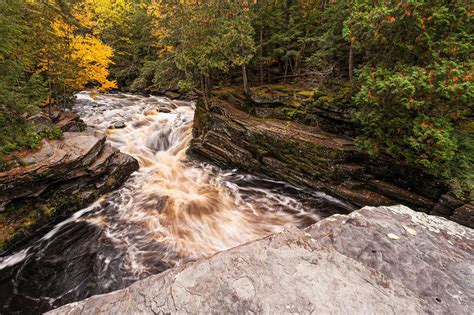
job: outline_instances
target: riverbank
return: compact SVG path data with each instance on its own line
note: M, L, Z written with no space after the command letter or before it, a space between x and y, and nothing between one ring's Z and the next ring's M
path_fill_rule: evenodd
M137 281L179 265L200 259L283 230L291 226L304 228L336 213L347 213L354 208L329 194L292 185L282 181L253 175L233 169L217 167L193 158L187 154L192 138L195 103L153 96L147 97L122 93L92 95L86 91L77 94L74 110L88 126L88 134L65 132L63 140L51 144L55 149L46 164L57 158L63 164L80 148L85 156L67 166L47 168L38 163L29 166L35 176L35 185L25 186L35 194L44 195L35 189L54 192L58 187L76 187L74 183L86 183L94 197L111 177L94 177L90 166L83 159L102 166L99 150L119 150L118 155L132 156L139 163L139 169L118 188L54 225L48 225L26 241L0 257L0 304L4 313L39 313L95 295L122 289ZM67 210L79 206L85 199L75 200L71 197ZM59 172L72 181L57 182ZM98 180L97 188L89 179ZM117 170L128 169L124 165Z
M230 165L245 170L283 180L296 185L300 185L327 192L352 204L356 207L403 204L417 211L443 216L467 226L474 227L474 204L469 199L469 191L462 196L456 196L447 182L423 171L400 163L387 156L373 158L356 149L353 141L357 126L350 120L350 98L345 97L348 87L335 85L334 89L317 89L312 91L279 85L254 89L252 99L247 99L239 89L227 88L217 89L208 103L201 99L197 102L192 143L190 153L201 156L219 165Z
M20 246L22 241L34 235L42 230L47 231L48 227L93 202L100 196L121 186L131 173L138 169L138 162L131 157L118 151L105 142L105 136L91 132L81 131L86 126L79 119L77 115L71 112L59 112L58 115L65 117L54 124L45 116L41 119L45 124L59 129L64 132L55 140L43 139L38 149L16 152L14 162L7 170L0 172L0 205L3 209L0 213L0 251ZM67 130L76 130L71 132Z

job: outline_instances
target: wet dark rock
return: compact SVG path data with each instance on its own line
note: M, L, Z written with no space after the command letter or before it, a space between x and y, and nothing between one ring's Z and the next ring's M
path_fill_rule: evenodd
M167 97L171 99L175 99L180 98L181 94L176 92L171 91L167 91L163 94Z
M85 87L89 89L98 88L101 86L101 83L95 80L94 80L87 82L85 85Z
M121 93L117 92L118 93L114 93L113 96L115 98L121 99L125 99L127 97Z
M159 107L158 109L157 107L157 112L164 113L171 113L172 110L170 108L164 107Z
M45 131L53 127L53 121L46 115L42 113L38 114L28 118L28 122L32 123L33 128L36 133L40 133Z
M51 111L51 113L50 117L53 121L54 123L58 122L59 118L60 120L61 112L63 111L58 110L55 110Z
M451 194L448 201L449 186L445 181L416 169L403 165L388 157L373 159L357 150L354 145L351 137L341 134L330 133L317 126L310 126L286 120L255 117L244 99L227 91L223 96L219 95L208 101L208 111L202 99L198 100L195 114L193 136L190 152L209 160L219 165L237 167L246 171L262 174L294 184L320 190L344 200L357 207L402 204L406 205L415 210L444 216L474 228L474 222L463 207L454 215L455 210L467 203Z
M170 104L174 107L172 108L175 109L180 106L189 106L189 101L175 100Z
M335 215L319 222L304 230L295 228L221 252L209 258L186 264L136 282L127 288L104 295L94 296L83 301L70 304L49 312L48 314L99 314L233 313L280 314L284 313L361 314L416 314L420 313L441 314L469 314L474 307L474 290L471 283L473 273L471 264L474 258L474 230L444 219L413 211L403 206L387 207L366 207L347 215Z
M61 129L64 132L80 132L85 130L86 128L86 124L81 120L79 115L76 113L72 112L60 111L55 123L57 127Z
M151 96L150 94L142 91L138 91L140 92L137 92L134 94L142 96L147 98Z
M5 249L16 242L24 239L43 226L52 223L60 217L83 208L101 195L118 187L126 180L131 173L138 169L138 162L133 158L120 152L104 142L106 137L94 133L76 132L65 132L62 140L43 140L39 150L22 152L17 155L22 162L20 166L0 173L0 205L3 210L0 217L0 250Z
M195 92L192 91L189 91L188 93L187 91L183 97L184 99L189 100L195 100L199 97L198 96Z
M114 123L113 127L116 129L121 129L126 127L126 124L123 122L118 122Z
M467 226L472 226L472 222L474 221L474 201L469 203L461 206L455 209L452 215L451 214L451 218L456 221Z

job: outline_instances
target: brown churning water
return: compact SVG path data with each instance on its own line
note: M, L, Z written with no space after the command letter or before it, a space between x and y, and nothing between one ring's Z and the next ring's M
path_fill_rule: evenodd
M165 98L136 96L124 94L99 95L95 97L86 92L80 92L74 109L88 125L90 130L107 134L109 143L123 152L131 155L139 161L140 167L121 188L105 196L90 206L77 212L52 228L46 234L32 240L16 252L0 257L0 313L40 312L96 294L105 293L125 287L137 280L163 271L173 266L197 259L279 231L289 226L305 227L330 214L347 211L347 205L323 193L303 190L284 183L242 173L235 170L225 170L189 158L186 152L192 139L194 104L190 102L171 101Z
M299 226L308 221L315 222L319 217L307 209L298 201L286 196L277 196L269 190L262 188L255 188L255 198L242 198L238 186L225 179L231 175L211 166L189 161L186 152L191 142L194 104L189 102L175 103L166 99L136 97L116 99L112 96L101 96L95 100L84 94L78 98L92 102L105 103L110 109L99 113L95 111L82 115L85 122L97 129L104 130L118 118L125 121L126 128L105 130L110 143L122 151L135 157L140 162L140 169L133 180L123 192L118 206L120 225L115 217L99 220L100 224L107 230L108 236L127 247L136 269L140 264L140 247L146 244L157 242L166 248L166 252L173 253L172 258L180 257L188 259L197 259L282 230L284 226L295 225ZM130 237L130 230L140 230L140 238ZM114 103L122 104L116 107Z
M311 209L293 197L277 194L270 189L259 187L240 187L229 179L239 176L232 172L225 172L209 165L190 161L186 154L192 138L192 128L194 104L190 102L174 102L161 98L152 97L148 98L123 95L119 99L112 96L100 96L94 99L86 94L80 94L77 98L90 108L81 114L86 123L96 129L105 130L112 145L135 157L140 162L140 169L124 190L118 204L119 220L106 218L100 221L106 230L109 237L126 246L136 268L140 265L140 247L155 242L161 243L167 253L173 253L173 260L177 257L192 259L200 258L279 231L288 225L303 226L318 220L317 209ZM127 126L120 129L105 129L114 121L119 120ZM94 104L105 107L104 111L89 110ZM140 237L135 237L139 229Z

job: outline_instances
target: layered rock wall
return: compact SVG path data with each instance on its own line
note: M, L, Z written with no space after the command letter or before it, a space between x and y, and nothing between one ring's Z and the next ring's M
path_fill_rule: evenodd
M262 174L298 185L302 185L324 191L352 203L354 207L404 204L415 210L447 217L470 227L474 227L474 211L473 204L459 199L450 193L448 185L443 181L419 170L402 165L388 158L374 159L356 150L351 138L347 135L330 133L327 128L302 124L287 120L257 117L252 114L254 110L243 99L215 97L206 104L202 100L198 101L196 108L191 152L221 165L238 167L244 170ZM321 118L327 124L331 124L329 118Z
M105 143L105 136L88 132L65 132L60 140L44 140L39 150L20 153L17 158L22 161L22 165L0 173L0 205L2 209L0 213L0 250L5 249L26 238L43 227L54 222L62 217L86 206L101 195L118 187L126 180L131 173L138 169L138 163L134 158L122 153Z

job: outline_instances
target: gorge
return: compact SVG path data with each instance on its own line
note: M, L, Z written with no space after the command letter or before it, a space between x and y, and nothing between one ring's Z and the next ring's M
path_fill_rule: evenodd
M135 281L163 271L173 266L204 257L282 230L286 226L306 227L334 213L348 213L353 207L324 193L300 188L279 181L215 167L187 157L186 153L192 137L194 106L192 102L172 101L157 97L147 97L118 94L90 96L88 92L78 93L74 109L89 127L88 136L103 142L106 133L108 145L137 159L140 167L119 190L108 194L48 230L46 234L32 238L26 243L20 244L0 258L1 299L4 312L10 313L30 311L39 312L90 296L126 287ZM94 131L99 133L92 137Z
M248 314L473 314L474 306L474 57L474 8L469 1L282 0L276 1L40 0L0 0L0 314Z
M346 286L360 286L359 280L371 283L357 299L371 296L380 302L367 305L367 310L384 311L390 308L402 311L455 308L461 313L473 293L466 282L459 280L459 272L470 273L464 264L472 258L473 236L471 230L403 207L362 209L348 216L330 216L334 214L347 214L363 204L390 204L404 202L421 211L433 201L392 184L389 194L382 190L355 190L334 183L339 179L356 178L368 170L343 160L355 155L348 138L275 119L260 120L226 103L206 112L203 101L193 102L124 94L96 94L81 91L78 95L74 109L88 126L85 132L65 133L61 147L70 139L91 139L91 149L100 144L94 164L99 165L117 154L136 159L140 168L127 166L133 161L118 164L122 174L117 181L104 176L105 187L96 176L94 190L83 184L73 201L62 206L70 209L18 243L9 246L0 259L1 295L2 313L38 313L95 295L119 290L106 299L99 298L58 309L57 314L69 314L84 308L114 314L114 305L128 293L128 299L137 299L137 304L123 305L133 313L148 313L153 309L147 300L175 298L165 289L154 290L168 275L192 270L194 260L203 265L209 259L216 264L214 275L203 272L201 281L208 282L207 276L222 276L225 269L236 275L248 271L254 285L254 304L246 304L247 284L236 293L216 294L211 290L204 306L185 310L201 309L229 311L236 308L273 311L282 310L279 303L264 304L267 293L261 288L278 284L271 279L279 276L276 267L253 248L268 241L254 241L267 236L281 240L265 245L265 252L273 247L281 264L300 265L307 255L321 254L321 270L305 269L309 277L330 271L336 258L356 274L350 277L333 275L325 280L315 280L318 290L335 290L331 283L337 279ZM429 272L445 274L436 281L436 296L425 297L424 284L410 281L404 265L397 266L395 259L421 259L420 265L439 266ZM44 199L32 199L36 203L50 204L54 197L47 193L51 188L71 187L60 182L51 186L31 185L32 192L21 189L16 201L38 195ZM131 177L119 189L107 194L68 217L67 213L88 202L91 190L93 198L123 182L132 171ZM312 289L292 303L295 310L310 311L305 304L315 299ZM227 260L235 250L252 261L243 270ZM429 248L435 257L415 258L410 252L411 246ZM397 291L401 301L379 295L387 286ZM285 248L295 242L304 248L310 246L311 250L302 256L294 248L287 252ZM464 297L459 301L443 288L457 286ZM292 288L308 289L307 285L296 278L288 278ZM402 285L383 282L401 272ZM225 165L233 165L260 175L249 175L235 169L227 169ZM279 295L292 297L296 292L282 286ZM175 304L162 310L174 312L185 311ZM443 267L450 258L461 270ZM257 280L253 274L267 273L267 280ZM197 302L192 295L180 297L192 304ZM361 280L373 272L382 272L371 280ZM70 182L84 182L81 177L70 176ZM341 250L353 245L357 254ZM235 295L236 303L228 304L227 297ZM261 270L256 259L262 259L266 267ZM362 311L354 304L345 310ZM343 310L341 303L333 305L334 310ZM404 243L407 238L416 238L415 243ZM340 259L334 257L334 250L343 254ZM229 282L232 277L219 285L234 286ZM52 141L38 152L56 144ZM334 233L330 244L325 237ZM249 244L230 251L226 251L242 244ZM185 279L184 286L195 285ZM440 246L429 243L435 238ZM61 172L67 163L62 159ZM208 258L221 251L223 255ZM204 157L216 164L207 164ZM335 298L331 294L322 299ZM363 221L350 221L361 217ZM304 235L314 235L311 240Z

